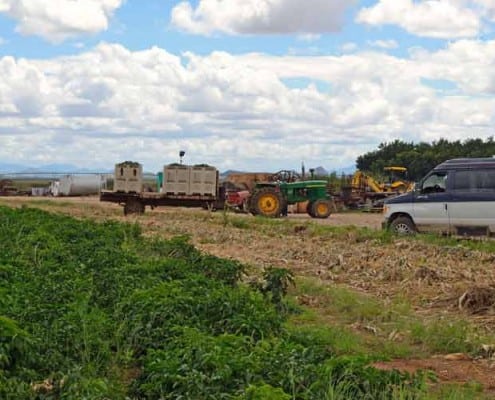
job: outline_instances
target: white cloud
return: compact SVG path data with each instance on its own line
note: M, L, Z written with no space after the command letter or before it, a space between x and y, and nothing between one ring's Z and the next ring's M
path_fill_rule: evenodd
M418 2L411 0L379 0L378 3L368 8L363 8L359 13L356 19L358 22L374 26L389 24L397 25L409 32L418 36L446 39L455 38L475 37L482 29L481 16L472 8L473 2L465 0L426 0ZM492 0L475 0L480 6L483 2L495 9Z
M484 42L469 40L462 40L449 44L447 48L436 52L417 52L412 56L419 70L418 72L424 75L428 74L428 78L448 80L455 82L465 95L476 96L495 96L495 72L492 67L495 62L495 41Z
M352 52L358 49L358 47L356 43L352 42L346 42L348 43L344 43L341 47L341 50L344 52Z
M304 33L306 34L301 34L297 36L297 38L299 41L308 42L313 42L318 41L321 37L321 35L308 33Z
M0 159L22 161L72 162L83 166L102 167L124 159L138 159L150 170L177 159L178 150L185 148L191 163L205 162L227 169L235 163L245 169L276 169L297 167L302 159L315 165L336 166L351 165L359 154L370 150L380 142L400 137L407 140L457 139L492 136L495 111L495 41L484 43L471 40L464 40L450 44L442 50L417 52L406 59L376 52L362 52L339 56L270 56L262 54L231 55L222 51L205 56L189 53L179 57L159 48L133 52L119 45L105 43L78 55L41 61L2 57L0 63ZM422 83L424 79L451 81L458 88L453 92L446 93ZM318 91L319 82L329 87ZM288 82L298 82L296 89Z
M284 34L288 33L311 34L316 34L339 31L343 23L344 12L352 5L354 1L343 1L313 0L309 2L298 0L201 0L195 9L189 1L183 1L173 8L171 18L172 25L179 29L196 34L210 34L216 32L221 32L229 34Z
M493 0L473 0L480 13L482 17L491 22L495 22L495 1Z
M0 12L4 13L18 22L16 30L25 35L36 35L55 43L63 41L68 38L84 34L93 34L108 29L109 20L115 11L122 5L123 0L40 0L0 0Z
M393 40L377 40L375 41L370 41L368 42L371 46L380 48L385 49L394 49L399 47L399 45L397 41Z

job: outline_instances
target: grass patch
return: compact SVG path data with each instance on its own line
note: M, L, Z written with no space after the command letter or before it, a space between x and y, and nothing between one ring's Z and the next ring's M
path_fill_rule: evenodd
M471 353L476 351L480 348L481 343L475 332L473 327L466 320L443 320L434 319L436 320L416 321L411 323L409 327L411 338L414 344L421 346L427 351L441 354L456 353Z
M440 399L445 400L470 400L474 399L483 400L488 400L493 398L493 395L484 394L483 391L482 385L476 382L472 382L463 385L455 384L447 384L440 386L436 388L428 395L424 395L423 399L426 400Z
M332 286L320 284L314 279L310 278L299 278L297 284L297 294L301 294L319 297L318 305L331 315L339 315L345 322L397 322L410 315L411 311L409 304L403 301L396 303L389 304L385 306L382 302L368 295L356 292L340 286Z
M38 206L47 206L63 208L68 207L73 207L74 203L67 201L56 201L49 199L38 199L34 200L30 200L29 205Z
M356 334L350 329L344 326L338 324L332 325L320 317L318 313L312 310L305 310L299 315L292 316L289 320L287 327L288 332L292 336L296 336L308 343L313 343L330 348L336 355L353 354L363 354L367 352L367 348L362 337Z
M466 249L490 253L495 253L495 241L493 238L485 237L478 237L468 238L452 236L444 236L432 234L419 234L409 239L442 247L446 247L450 249Z
M329 327L333 332L341 330L342 336L347 335L350 327L354 327L354 335L351 340L352 344L358 348L367 347L373 354L384 357L401 358L427 356L436 354L465 353L475 354L479 350L482 343L492 343L495 338L484 335L465 319L433 319L416 315L407 301L400 299L386 303L343 287L323 285L310 278L299 278L293 296L306 298L313 306L313 310L291 319L293 324L311 329L316 325ZM336 348L345 349L347 344L345 339L342 343L336 342Z

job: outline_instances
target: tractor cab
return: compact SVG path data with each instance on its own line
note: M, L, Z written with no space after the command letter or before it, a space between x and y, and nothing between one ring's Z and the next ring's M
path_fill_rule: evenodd
M384 184L385 191L389 191L401 193L404 193L412 189L413 183L409 181L408 175L408 171L406 167L398 166L389 166L383 168L387 176L387 180Z

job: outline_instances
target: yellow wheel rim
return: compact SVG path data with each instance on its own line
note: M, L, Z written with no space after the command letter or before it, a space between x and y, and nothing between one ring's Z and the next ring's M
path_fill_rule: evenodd
M329 208L327 204L323 203L321 203L317 205L317 209L316 210L318 215L324 215L328 212Z
M276 211L279 205L279 200L276 195L270 194L263 194L258 201L258 205L260 210L265 214L268 214Z

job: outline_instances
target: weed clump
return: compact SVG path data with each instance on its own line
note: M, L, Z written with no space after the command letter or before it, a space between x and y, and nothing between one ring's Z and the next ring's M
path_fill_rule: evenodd
M494 309L495 305L495 287L488 287L473 287L468 290L461 295L458 301L459 308L462 310L466 310L473 314L481 314Z

